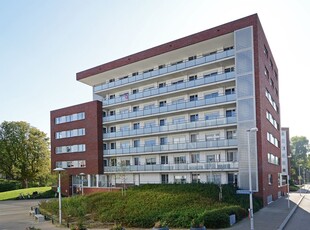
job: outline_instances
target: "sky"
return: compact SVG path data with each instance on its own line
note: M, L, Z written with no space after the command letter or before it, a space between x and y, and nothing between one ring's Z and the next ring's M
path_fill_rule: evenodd
M256 13L259 17L266 35L279 71L279 90L282 127L289 127L291 136L305 136L310 140L309 109L309 90L310 76L305 69L309 64L310 47L308 44L310 40L310 0L304 0L188 0L30 0L0 0L0 124L4 121L25 121L50 135L50 111L92 100L92 88L76 80L76 73L113 60L195 33Z

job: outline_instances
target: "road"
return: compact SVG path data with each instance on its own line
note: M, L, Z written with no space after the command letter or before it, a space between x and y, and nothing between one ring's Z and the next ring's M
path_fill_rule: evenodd
M294 229L303 230L309 230L310 228L310 194L308 193L306 194L302 194L305 195L305 196L298 207L293 215L287 224L284 229L287 230L296 230Z

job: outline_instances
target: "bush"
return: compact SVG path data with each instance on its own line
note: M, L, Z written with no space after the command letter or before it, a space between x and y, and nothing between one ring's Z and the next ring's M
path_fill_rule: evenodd
M0 192L2 192L14 190L21 189L22 187L21 183L17 181L13 180L10 180L0 179Z
M229 215L224 212L222 212L224 211L220 209L218 210L207 211L204 215L204 219L205 225L207 228L225 228L230 226L229 217Z

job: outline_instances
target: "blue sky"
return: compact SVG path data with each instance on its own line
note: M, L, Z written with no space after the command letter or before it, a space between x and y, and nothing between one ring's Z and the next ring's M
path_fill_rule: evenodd
M308 120L309 103L308 96L310 78L307 69L309 62L310 47L308 43L310 38L310 1L304 0L289 1L285 0L259 0L255 1L247 0L221 0L215 1L205 0L78 0L0 0L0 98L0 123L4 121L27 121L32 125L49 134L50 130L50 111L60 108L92 100L92 88L76 81L75 73L133 53L234 20L253 14L258 13L279 70L280 95L282 126L291 128L291 136L302 135L310 139L310 126Z

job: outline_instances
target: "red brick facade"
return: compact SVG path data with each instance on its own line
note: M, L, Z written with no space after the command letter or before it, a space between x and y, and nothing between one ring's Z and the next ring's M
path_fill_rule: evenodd
M66 168L65 174L70 175L78 175L79 173L92 174L103 174L103 157L102 134L102 104L99 100L90 102L65 108L53 111L51 111L51 167L52 169L56 168L56 162L61 161L65 161L86 160L86 168ZM76 145L79 144L86 144L86 151L84 152L70 153L56 154L56 147L72 145ZM55 139L56 132L78 129L80 128L85 128L85 135L81 136L59 139ZM85 119L59 124L55 124L55 119L58 117L71 115L85 111ZM67 195L72 193L68 185L71 184L71 177L64 180L62 192Z

